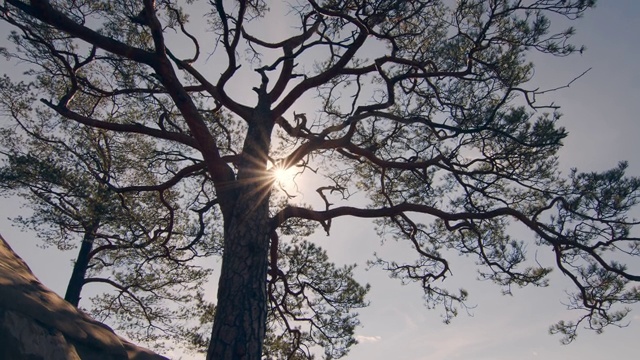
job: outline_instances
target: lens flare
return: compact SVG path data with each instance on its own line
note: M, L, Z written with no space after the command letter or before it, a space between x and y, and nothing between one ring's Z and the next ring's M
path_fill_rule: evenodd
M273 169L273 176L276 183L277 184L284 187L287 187L293 184L295 175L295 170L293 167L289 168L277 167Z

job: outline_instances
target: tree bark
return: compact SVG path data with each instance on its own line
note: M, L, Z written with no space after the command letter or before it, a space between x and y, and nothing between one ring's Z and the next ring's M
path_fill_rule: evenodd
M65 295L65 300L73 305L73 306L78 307L80 299L80 295L86 275L90 258L89 255L93 247L96 232L99 226L99 221L96 220L86 229L83 238L79 252L75 262Z
M266 327L267 305L267 295L266 282L267 276L270 226L269 215L269 198L272 184L266 170L271 131L273 124L268 114L263 114L268 116L260 116L250 122L235 186L236 200L230 219L225 218L225 233L223 258L218 290L216 311L211 340L207 355L207 360L260 360Z
M207 359L260 359L265 331L267 297L266 289L268 242L268 214L262 209L251 210L247 208L248 202L243 201L243 206L237 206L252 212L246 216L238 215L225 236L225 249L219 284L217 304L211 343L208 353Z

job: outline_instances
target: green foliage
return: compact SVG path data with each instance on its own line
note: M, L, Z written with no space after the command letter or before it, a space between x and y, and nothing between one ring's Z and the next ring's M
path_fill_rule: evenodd
M269 296L267 328L263 352L264 359L314 359L319 348L324 350L324 359L335 359L344 357L348 352L349 348L357 343L354 337L355 329L360 323L354 310L368 305L364 298L369 289L369 285L362 286L352 277L355 265L339 267L330 262L326 252L317 245L301 240L278 247L278 267L270 268L270 275L267 281ZM209 309L204 312L199 320L199 329L191 337L191 349L204 353L209 343L209 334L215 309L212 305L208 303Z
M118 292L97 297L97 315L118 314L132 333L144 329L147 339L161 340L165 331L197 348L207 347L206 323L220 334L238 334L235 339L210 338L212 347L224 354L235 340L232 357L246 350L271 358L312 358L322 347L326 358L342 358L355 343L354 330L358 323L355 309L365 306L367 289L353 278L353 266L335 266L321 248L305 240L319 225L330 235L332 219L342 216L375 218L380 236L411 245L416 261L376 258L369 263L380 266L400 281L420 284L428 307L442 306L447 323L465 306L467 290L449 290L440 282L452 274L450 256L472 256L476 261L480 278L494 281L508 295L514 286L546 286L552 268L571 278L577 290L569 299L569 307L583 309L584 317L572 323L563 321L551 329L573 339L580 322L598 331L622 320L628 311L623 306L640 300L632 283L640 279L624 266L637 258L640 245L631 228L638 223L629 214L637 203L640 180L624 176L626 165L601 173L572 173L567 180L559 174L557 154L566 135L557 106L536 103L536 97L549 91L527 89L535 71L527 56L534 52L563 57L585 50L572 44L573 27L557 30L550 19L575 20L596 3L590 0L333 1L301 1L285 6L261 1L98 1L92 2L7 0L0 9L0 18L17 29L9 36L18 49L1 53L29 66L24 82L1 78L1 109L9 121L2 129L5 161L1 174L4 193L19 193L35 211L33 218L21 220L27 226L42 225L44 235L55 239L53 230L65 229L53 243L66 249L65 231L76 233L99 220L98 247L114 249L94 258L91 272L106 272ZM200 290L207 272L194 265L193 257L222 255L221 278L247 281L220 287L246 296L246 305L221 294L213 308ZM300 183L318 184L316 189L296 188L307 196L273 190L272 167L297 167ZM553 259L548 265L531 261L527 250L535 245L548 250ZM192 312L161 306L154 297L192 304ZM286 23L291 34L269 34L263 29L275 21ZM515 238L510 230L515 223L531 231L535 240ZM237 309L232 318L255 316L241 325L218 322ZM186 321L171 330L173 318ZM313 108L302 114L293 111L302 106ZM264 339L264 346L242 339ZM269 259L267 279L261 264ZM193 31L206 25L208 33Z
M111 319L113 325L132 339L158 348L168 341L180 342L194 330L187 326L204 310L196 305L202 303L198 298L199 290L208 279L212 271L193 262L194 258L214 251L204 242L190 249L180 249L193 240L184 234L188 219L175 205L178 197L174 190L162 192L121 192L109 183L124 172L131 176L131 170L124 165L131 158L119 149L132 148L133 141L137 142L136 150L141 152L149 150L140 139L114 137L105 132L86 129L73 133L68 129L65 133L54 124L43 119L41 127L3 128L4 133L10 135L2 140L2 165L0 169L0 186L3 196L21 196L31 212L28 216L15 216L14 221L25 229L34 230L45 246L54 246L60 250L76 249L85 240L91 243L84 275L79 285L70 280L69 287L80 286L91 294L93 284L108 284L111 290L91 297L91 304L83 300L80 305L102 320ZM147 173L132 176L138 181L151 175ZM16 116L15 120L21 125L24 119ZM43 125L51 125L47 133Z
M302 358L312 358L311 347L318 346L323 347L326 359L334 359L344 357L351 346L355 344L354 332L359 323L357 316L352 310L369 305L364 299L370 285L362 286L353 278L354 265L339 268L330 262L326 252L316 245L305 240L288 245L284 245L279 248L277 269L273 269L268 280L269 300L269 330L264 352L268 356L276 358L287 358L291 355Z

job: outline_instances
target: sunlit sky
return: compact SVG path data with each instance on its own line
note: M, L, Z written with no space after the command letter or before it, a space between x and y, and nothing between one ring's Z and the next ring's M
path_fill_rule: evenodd
M369 297L372 306L360 311L362 326L356 330L361 344L355 346L347 358L356 360L373 359L439 360L462 359L472 360L553 359L634 359L640 352L640 307L636 306L629 318L629 326L623 329L609 328L600 336L583 330L574 344L561 346L558 337L548 335L548 327L560 319L571 319L577 317L561 304L565 299L564 289L569 283L558 274L551 278L551 287L516 289L513 296L501 296L499 287L489 283L477 282L471 259L454 260L453 276L447 279L450 289L462 285L470 291L471 317L463 312L449 325L443 325L439 309L427 310L422 303L421 290L414 284L403 286L378 269L366 270L365 261L371 258L374 251L401 254L409 249L391 241L383 246L368 220L339 219L334 222L330 237L320 232L311 238L327 249L332 260L339 264L358 263L357 280L373 285ZM536 56L536 84L544 88L554 88L564 85L591 67L589 72L569 87L553 93L548 99L562 106L562 123L570 132L560 159L564 172L574 166L583 171L601 170L615 166L619 160L629 160L631 175L640 176L640 122L640 72L638 66L640 55L640 0L601 0L596 8L574 25L578 30L573 42L586 45L588 51L562 60ZM33 234L19 232L6 218L22 213L17 200L0 198L0 232L19 255L23 257L43 283L63 295L71 269L72 252L62 255L38 248ZM0 62L2 73L11 73L12 69L6 62ZM546 249L540 249L539 257L544 258ZM526 232L521 238L534 241ZM638 269L640 264L630 264ZM536 251L532 243L530 251Z

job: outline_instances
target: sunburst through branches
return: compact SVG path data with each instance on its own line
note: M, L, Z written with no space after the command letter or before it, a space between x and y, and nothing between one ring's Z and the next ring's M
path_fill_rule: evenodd
M276 187L287 189L293 188L295 184L296 170L294 167L285 167L280 165L276 165L272 170L272 174L274 183Z

